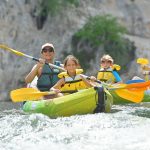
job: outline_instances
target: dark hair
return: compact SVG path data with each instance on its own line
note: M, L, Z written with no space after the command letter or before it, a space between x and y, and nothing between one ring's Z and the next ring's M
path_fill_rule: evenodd
M78 59L74 56L72 55L68 55L64 60L64 66L66 66L69 59L70 60L71 60L75 62L75 64L80 66L79 63Z

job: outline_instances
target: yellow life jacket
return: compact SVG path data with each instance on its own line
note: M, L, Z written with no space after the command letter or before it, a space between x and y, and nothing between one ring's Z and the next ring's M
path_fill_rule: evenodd
M121 66L116 64L112 64L114 65L111 67L113 70L119 71L121 68Z
M75 90L79 90L87 88L87 87L84 82L83 83L81 76L80 78L80 74L84 71L81 69L76 69L76 75L77 76L71 77L66 73L68 72L63 72L58 75L59 78L64 78L65 82L65 84L61 87L61 91L65 91L72 90L70 91Z
M114 64L113 66L105 70L104 68L101 68L98 73L97 76L97 80L103 81L106 82L115 83L116 81L116 79L112 72L115 70L117 70L117 71L121 69L122 68L118 65Z

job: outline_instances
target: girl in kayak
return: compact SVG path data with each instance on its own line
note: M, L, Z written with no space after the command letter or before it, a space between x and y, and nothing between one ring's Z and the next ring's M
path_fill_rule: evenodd
M66 71L59 74L58 77L61 79L49 90L51 91L55 91L53 92L59 93L58 96L62 96L63 95L59 92L68 91L70 91L71 94L71 91L77 92L75 91L91 87L93 85L86 79L85 79L84 75L80 74L84 71L81 69L77 69L80 67L79 62L73 55L69 55L65 58L64 63L64 67Z
M129 79L126 83L128 84L133 83L144 82L149 80L150 70L150 66L148 66L149 62L149 60L145 58L138 58L137 61L137 63L141 65L141 69L143 70L141 70L144 76L145 80L144 81L141 77L135 76L130 80Z

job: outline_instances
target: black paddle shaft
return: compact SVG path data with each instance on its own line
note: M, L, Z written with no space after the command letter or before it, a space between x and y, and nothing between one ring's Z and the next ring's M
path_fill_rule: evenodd
M35 61L39 62L39 59L37 58L33 58L35 57L31 58ZM46 63L44 64L48 65L50 64Z

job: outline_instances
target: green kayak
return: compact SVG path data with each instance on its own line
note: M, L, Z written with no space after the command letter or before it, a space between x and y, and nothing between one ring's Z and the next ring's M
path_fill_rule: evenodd
M113 102L113 98L111 94L106 90L101 91L99 90L104 88L100 88L96 87L98 88L91 88L79 91L75 93L61 97L56 98L52 99L43 100L35 101L27 101L23 106L23 108L24 112L35 113L41 113L46 115L52 118L68 116L79 114L79 115L92 113L103 112L109 113L111 111L111 107Z

